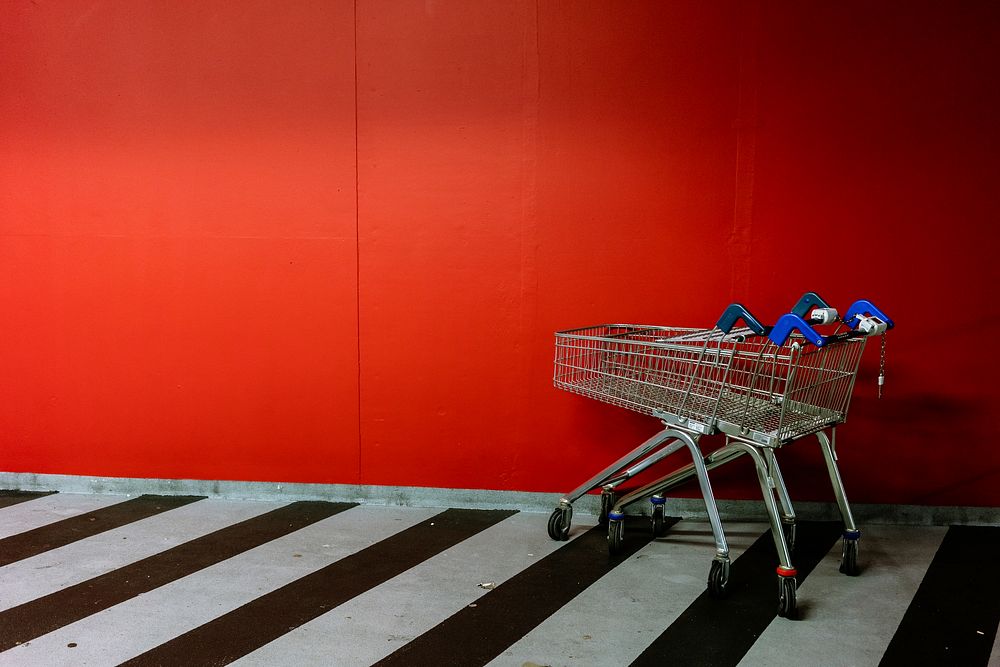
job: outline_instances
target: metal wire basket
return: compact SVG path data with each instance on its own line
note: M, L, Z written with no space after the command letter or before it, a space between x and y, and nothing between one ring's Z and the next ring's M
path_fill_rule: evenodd
M565 390L645 414L706 434L719 431L774 447L844 421L866 338L847 336L833 339L819 348L808 344L801 334L792 334L780 345L749 330L691 329L622 324L606 324L557 332L553 385Z

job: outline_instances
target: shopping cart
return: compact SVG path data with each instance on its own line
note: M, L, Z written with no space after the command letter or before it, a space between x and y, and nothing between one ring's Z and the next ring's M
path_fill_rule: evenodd
M602 488L600 521L608 526L609 551L617 552L624 536L624 506L650 497L653 536L663 532L665 493L694 477L699 482L717 552L709 571L708 590L715 598L725 596L729 575L729 551L707 471L747 454L754 461L779 558L779 615L792 616L795 610L796 573L790 556L795 534L795 515L773 450L811 434L817 434L845 526L841 571L857 574L858 532L844 491L835 456L835 426L846 419L856 375L868 335L883 335L894 323L867 300L856 301L842 318L817 295L809 292L772 327L765 327L739 303L728 307L712 330L617 324L557 332L554 383L558 388L656 417L665 428L561 499L549 520L548 533L555 540L567 539L572 517L572 503L587 492ZM693 462L616 500L615 491L618 485L684 448L689 451ZM725 435L725 445L705 456L699 447L700 437L717 433ZM837 325L831 335L821 335L814 325ZM734 328L741 319L746 326Z

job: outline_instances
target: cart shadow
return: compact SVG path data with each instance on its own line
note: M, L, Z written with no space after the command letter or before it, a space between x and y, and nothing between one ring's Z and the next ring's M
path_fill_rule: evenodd
M709 547L714 547L714 539L712 531L671 530L664 535L653 540L655 542L682 546ZM747 538L751 540L759 538L762 534L760 531L727 531L725 533L730 542L733 538Z
M795 615L789 618L787 617L782 620L793 622L809 621L810 610L812 609L813 604L807 600L799 600L796 604Z

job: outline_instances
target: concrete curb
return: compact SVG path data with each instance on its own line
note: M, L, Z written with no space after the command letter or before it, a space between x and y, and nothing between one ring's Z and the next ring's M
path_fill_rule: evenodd
M550 512L559 501L557 493L390 486L261 482L100 477L0 472L0 489L135 496L141 494L200 495L216 498L247 500L325 500L380 505L482 509L515 509L528 512ZM952 525L1000 525L1000 508L989 507L853 504L852 509L858 524ZM763 505L759 500L717 500L721 517L726 520L766 520ZM812 520L839 520L836 503L800 502L794 504L798 518ZM667 514L694 519L703 519L707 516L701 499L670 498L667 505ZM573 505L576 513L593 515L599 511L599 498L592 495L580 499ZM630 513L644 514L647 508L643 502L629 507Z

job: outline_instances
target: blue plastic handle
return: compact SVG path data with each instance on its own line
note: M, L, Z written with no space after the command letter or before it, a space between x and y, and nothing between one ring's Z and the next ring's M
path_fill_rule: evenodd
M863 315L868 314L878 318L886 323L888 329L894 328L894 322L872 303L870 301L862 299L853 303L848 310L843 318L843 322L849 327L853 329L859 324L859 320L858 315Z
M815 292L806 292L799 300L790 312L800 317L805 318L811 312L813 308L829 308L829 304L824 300Z
M727 334L731 331L733 327L738 320L742 319L753 332L758 335L765 335L766 329L742 304L734 303L727 307L718 321L716 327Z
M782 316L776 323L769 336L770 340L778 346L783 346L786 342L793 330L797 330L805 337L807 341L818 347L822 347L826 343L826 339L812 328L807 321L797 314L789 313Z

